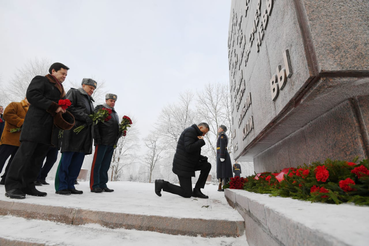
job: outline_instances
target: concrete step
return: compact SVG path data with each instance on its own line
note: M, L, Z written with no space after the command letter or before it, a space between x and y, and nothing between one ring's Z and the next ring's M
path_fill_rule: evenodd
M83 246L107 245L112 246L124 245L135 246L141 246L145 245L156 246L170 245L183 246L189 246L196 245L200 246L217 245L221 245L244 246L246 242L244 237L211 237L213 238L172 235L155 232L120 229L112 229L95 224L75 225L69 225L43 220L32 220L11 216L0 216L0 246L48 246L52 245ZM9 228L15 228L10 231Z
M369 206L356 206L352 204L344 204L336 205L332 204L314 203L287 198L277 197L271 197L266 194L260 194L249 192L242 190L226 189L225 195L229 203L232 207L236 208L245 220L246 236L249 246L255 246L262 245L275 246L288 245L293 246L297 245L326 246L367 246L369 241L369 235L367 226L369 219Z
M187 199L165 192L161 198L154 193L154 184L125 182L111 182L108 186L116 191L112 193L102 193L98 194L90 192L88 182L82 182L76 187L84 192L82 195L75 195L65 196L56 194L52 184L47 186L37 187L40 191L44 191L49 194L45 197L36 197L28 196L22 200L10 199L5 196L5 190L0 188L0 216L14 216L30 220L38 220L48 222L61 223L65 225L80 226L92 224L113 230L120 229L131 229L143 231L164 233L170 235L180 235L209 238L229 237L239 239L246 243L244 231L244 222L239 213L228 205L223 193L217 191L217 185L208 184L203 193L209 194L210 199L201 199L193 198Z

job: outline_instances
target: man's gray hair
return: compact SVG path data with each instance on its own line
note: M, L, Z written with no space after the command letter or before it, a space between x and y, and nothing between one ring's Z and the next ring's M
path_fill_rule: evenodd
M208 128L206 129L210 130L210 128L208 124L204 122L202 122L198 124L198 127L202 126Z

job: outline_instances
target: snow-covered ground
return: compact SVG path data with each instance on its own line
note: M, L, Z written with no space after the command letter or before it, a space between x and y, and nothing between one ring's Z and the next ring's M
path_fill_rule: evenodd
M213 184L205 185L204 193L209 195L210 199L199 199L193 198L187 199L162 191L162 197L158 197L154 191L154 184L129 182L108 182L109 187L116 191L112 193L102 193L98 194L89 192L89 182L81 182L75 187L85 194L65 196L55 194L52 181L47 181L51 183L37 188L48 193L47 197L36 197L28 196L23 200L15 200L5 197L5 190L3 186L0 187L0 200L35 204L76 208L97 211L117 212L133 214L165 216L179 218L193 218L238 221L243 220L240 214L228 205L223 193L217 191L217 186ZM0 216L0 238L39 243L46 243L46 245L150 245L167 245L171 244L182 245L248 245L244 235L238 238L226 237L211 238L171 235L153 232L121 229L110 229L94 224L79 226L67 225L49 221L29 220L12 216Z

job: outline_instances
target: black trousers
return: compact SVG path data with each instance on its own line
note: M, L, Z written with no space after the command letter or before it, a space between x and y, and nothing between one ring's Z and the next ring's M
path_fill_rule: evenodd
M191 177L178 176L180 184L180 186L174 185L170 183L169 182L164 185L163 190L167 192L179 195L186 198L190 198L192 195L192 184ZM196 182L195 189L197 189L204 188L209 173L211 169L211 164L206 161L204 162L199 162L199 163L196 167L195 171L199 171L200 169L200 175L198 181Z
M4 173L1 177L1 178L5 180L9 167L19 147L17 146L16 146L4 144L0 145L0 173L1 173L7 159L11 156L9 160Z
M41 169L38 175L37 180L41 181L45 181L48 174L51 169L56 161L57 160L58 150L56 147L49 147L49 149L46 155L46 160Z
M45 156L49 149L49 145L42 144L38 143L28 142L22 142L18 150L15 155L9 168L7 176L5 182L5 187L6 191L10 191L15 189L20 190L24 192L31 190L35 188L34 183L37 177L44 160Z

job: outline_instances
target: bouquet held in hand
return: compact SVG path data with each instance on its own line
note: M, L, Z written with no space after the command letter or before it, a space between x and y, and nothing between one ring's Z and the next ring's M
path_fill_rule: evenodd
M62 107L63 110L66 110L70 105L71 107L71 101L68 99L60 99L58 103L59 106Z
M131 127L132 121L128 116L123 116L122 120L119 126L119 131L123 133L123 136L126 136L126 134L128 127Z
M100 122L102 122L110 120L113 117L111 116L112 110L108 108L101 108L95 113L88 116L92 119L92 120L95 125L99 123ZM74 132L77 134L88 125L84 124L80 126L75 128L73 131Z

